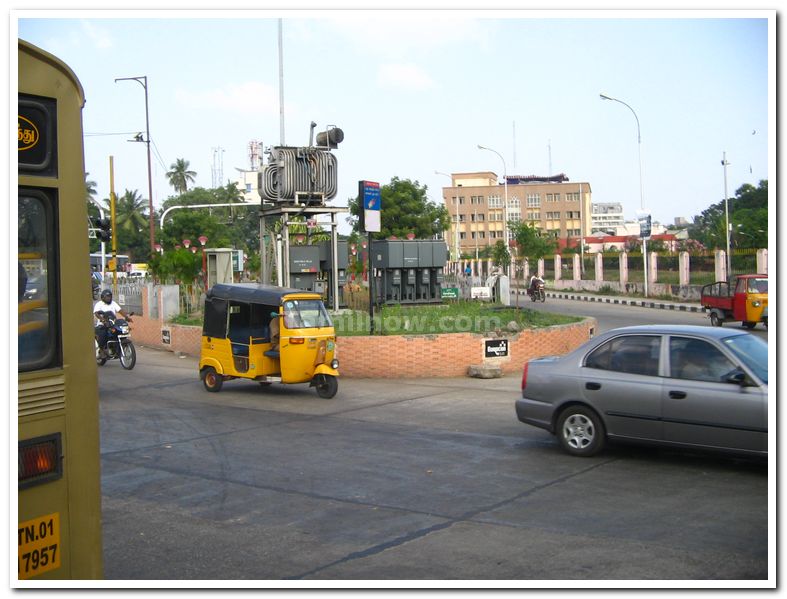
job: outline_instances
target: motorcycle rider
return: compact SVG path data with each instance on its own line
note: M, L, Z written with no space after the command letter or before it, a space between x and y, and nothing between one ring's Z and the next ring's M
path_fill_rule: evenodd
M544 284L544 280L537 274L533 274L530 279L528 290L528 295L532 295L535 291L538 284Z
M99 356L103 358L107 357L106 347L108 338L108 328L110 324L110 317L114 318L119 316L131 323L131 318L124 313L119 305L113 299L112 293L108 288L101 292L100 298L94 306L93 311L96 320L95 329L95 333L99 346Z

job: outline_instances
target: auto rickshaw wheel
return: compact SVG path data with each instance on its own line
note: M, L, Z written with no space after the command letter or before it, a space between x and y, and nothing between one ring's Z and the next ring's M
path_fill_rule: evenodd
M317 393L321 398L330 399L334 397L338 390L338 382L336 377L323 374L315 376L315 385Z
M207 367L203 370L202 377L203 383L207 391L212 392L220 392L223 382L223 377L217 373L213 367Z
M711 312L710 317L710 321L712 326L722 326L722 322L718 315L714 312Z
M748 329L754 329L756 325L756 322L750 321L744 321L743 324L744 327Z

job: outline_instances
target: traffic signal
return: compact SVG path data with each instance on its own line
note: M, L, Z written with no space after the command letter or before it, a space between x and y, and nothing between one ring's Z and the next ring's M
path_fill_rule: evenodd
M651 216L652 215L648 214L640 219L640 237L647 240L651 235Z
M105 242L110 242L112 234L111 229L111 220L107 218L100 218L96 220L97 232L97 236L100 241Z

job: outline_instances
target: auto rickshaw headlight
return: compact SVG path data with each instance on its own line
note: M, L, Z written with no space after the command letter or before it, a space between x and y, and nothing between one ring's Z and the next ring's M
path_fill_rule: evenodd
M331 362L331 368L336 369L338 369L339 365L339 363L338 359L334 358Z
M760 307L761 303L760 301L756 300L752 302L752 306L755 307Z

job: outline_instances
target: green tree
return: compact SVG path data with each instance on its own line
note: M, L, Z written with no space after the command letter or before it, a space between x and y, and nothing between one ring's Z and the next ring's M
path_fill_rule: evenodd
M86 199L90 202L96 198L97 192L96 185L97 185L95 181L89 180L86 178L89 176L89 172L85 172L85 179Z
M163 253L152 256L149 262L149 269L152 275L160 281L172 281L186 283L191 283L201 274L202 260L202 255L198 252L193 254L190 250L182 249L164 251Z
M511 255L504 241L500 238L495 244L492 249L492 261L494 265L502 268L506 273L511 262Z
M508 223L513 238L517 245L520 256L528 258L531 261L536 261L548 255L556 253L557 247L557 240L544 234L542 230L531 223L520 221L512 221Z
M149 238L149 223L146 211L147 206L145 200L141 198L136 190L132 191L126 189L122 196L116 197L115 208L115 232L118 254L127 254L131 262L140 262L147 261L150 255ZM105 198L102 202L107 219L111 217L111 206L109 198Z
M196 177L196 172L189 170L190 161L180 158L170 166L170 171L166 173L169 183L177 193L185 193L188 189L188 184L194 182Z
M160 234L162 245L167 251L182 243L187 238L195 247L200 248L198 237L203 236L208 237L207 246L214 247L231 247L230 231L232 227L227 227L215 217L210 214L206 210L196 209L192 210L186 209L172 212Z
M394 176L390 183L381 186L381 232L373 234L373 238L384 239L393 236L404 239L410 232L420 239L429 239L441 234L449 228L449 217L445 207L429 201L427 194L427 186L421 186L418 182L407 179L402 180ZM348 199L348 205L351 216L348 220L352 225L355 232L361 232L360 221L363 208L358 197Z
M742 185L736 192L735 198L728 198L727 207L732 233L732 239L734 247L768 247L768 180L762 180L757 187L747 184ZM725 249L727 244L725 232L726 227L725 200L712 205L694 218L694 222L689 228L689 236L709 248Z

